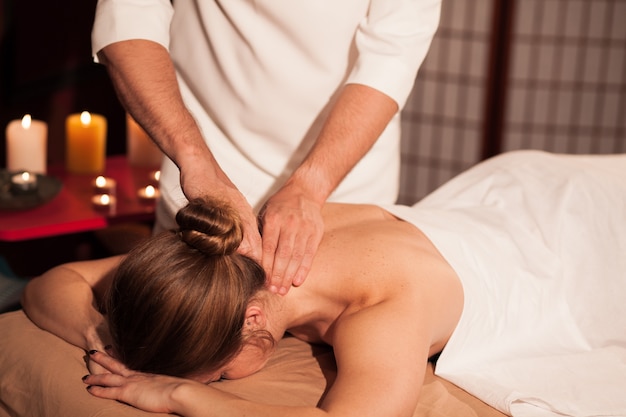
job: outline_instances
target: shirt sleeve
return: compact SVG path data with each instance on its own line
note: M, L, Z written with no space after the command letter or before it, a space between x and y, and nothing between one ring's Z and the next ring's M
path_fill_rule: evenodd
M91 39L92 43L92 53L95 61L98 62L97 53L107 45L124 40L137 39L142 39L154 41L169 49L170 35L170 25L173 13L173 8L169 0L98 0Z
M412 89L418 70L424 59L439 24L441 0L372 0L368 14L357 29L355 41L358 52L358 57L347 82L367 85L388 95L398 103L399 107L403 107Z

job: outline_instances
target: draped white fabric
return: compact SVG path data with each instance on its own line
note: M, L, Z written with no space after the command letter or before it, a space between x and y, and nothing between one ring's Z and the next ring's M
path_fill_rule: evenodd
M459 324L437 363L436 373L500 410L517 417L570 416L626 416L626 229L626 155L587 156L557 155L536 151L520 151L502 155L483 163L456 177L413 207L388 207L390 211L422 229L457 272L464 284L465 308Z

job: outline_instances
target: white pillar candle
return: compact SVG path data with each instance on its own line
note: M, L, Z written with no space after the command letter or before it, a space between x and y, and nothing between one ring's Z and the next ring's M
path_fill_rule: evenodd
M48 130L47 123L39 120L34 120L27 114L20 120L13 120L7 125L6 132L7 156L6 165L8 171L28 171L34 173L46 174L47 134Z

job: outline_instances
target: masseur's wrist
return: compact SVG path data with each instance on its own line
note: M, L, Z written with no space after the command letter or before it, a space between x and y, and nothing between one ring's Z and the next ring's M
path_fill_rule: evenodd
M282 188L286 191L304 196L310 201L316 204L321 208L324 204L336 186L336 184L326 178L326 173L319 169L312 169L301 166L286 182Z

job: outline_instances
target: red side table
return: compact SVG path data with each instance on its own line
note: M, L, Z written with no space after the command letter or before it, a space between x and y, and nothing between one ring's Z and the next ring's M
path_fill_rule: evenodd
M73 175L66 172L64 166L49 167L48 174L61 180L63 186L60 192L50 201L40 206L30 209L18 211L0 211L0 241L13 242L90 231L125 222L142 222L154 220L155 205L153 201L141 200L138 196L138 190L153 182L154 169L130 166L125 156L112 156L107 159L105 176L115 179L117 183L116 198L116 210L108 213L97 210L92 205L92 199L94 195L93 184L96 175Z

